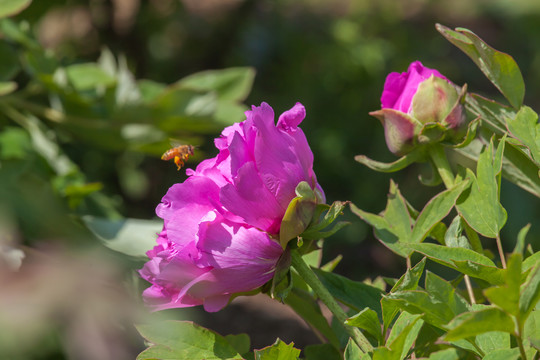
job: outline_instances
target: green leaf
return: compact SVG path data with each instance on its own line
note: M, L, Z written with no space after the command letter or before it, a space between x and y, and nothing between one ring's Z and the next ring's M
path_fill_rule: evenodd
M414 162L421 161L425 156L423 152L417 149L416 149L411 152L395 161L391 163L385 163L376 161L371 159L364 155L359 155L355 156L355 160L360 163L376 171L381 172L389 173L398 171L403 169Z
M191 322L167 320L162 322L148 325L140 325L136 328L142 336L153 345L138 355L137 360L153 360L160 359L164 360L197 359L219 360L230 359L242 359L235 349L228 343L224 337L208 329L202 327Z
M240 354L244 354L249 352L250 350L250 346L251 342L249 337L248 335L243 333L244 334L239 334L235 335L231 334L225 336L225 340Z
M516 360L520 359L520 353L519 348L514 348L510 349L498 349L490 352L485 355L482 359L483 360Z
M422 244L408 244L407 247L428 257L434 261L461 272L472 277L480 278L494 285L499 285L504 283L504 271L496 267L494 263L487 257L469 249L459 248L451 248L444 246L427 243Z
M391 250L395 253L403 257L408 257L411 251L407 249L399 242L399 236L393 232L395 231L384 217L366 212L360 209L351 203L350 207L352 212L370 225L374 227L374 231L375 237Z
M108 247L113 250L123 253L130 256L146 259L145 253L156 245L157 234L160 233L163 227L163 220L157 220L126 219L118 220L111 220L89 216L84 216L82 220L92 233Z
M368 332L369 334L373 335L380 345L383 343L382 328L379 318L376 312L369 308L365 308L355 315L348 319L347 318L346 324L357 327Z
M469 190L464 192L458 200L457 205L458 212L471 227L479 233L487 237L494 238L498 236L500 230L506 222L507 218L506 210L502 206L499 201L500 181L499 175L501 170L502 162L502 154L504 150L504 141L501 141L495 154L493 154L493 142L490 140L490 145L480 154L477 165L477 176L474 175L470 169L467 169L467 178L471 180L472 184Z
M353 204L351 204L351 211L368 223L374 227L375 237L391 250L401 256L407 257L411 252L403 248L402 244L408 242L411 236L411 232L412 221L407 203L401 194L396 184L391 180L386 208L382 214L382 216L371 214L359 209Z
M251 90L255 76L255 70L250 67L237 67L235 68L229 68L221 70L210 70L204 71L190 75L180 80L178 84L183 87L199 91L215 91L220 99L231 101L243 101L249 94Z
M524 272L536 266L540 261L540 251L531 255L524 260L522 266L522 271Z
M525 240L528 232L530 229L531 225L530 223L523 227L518 234L516 244L513 253L523 254L523 253L525 249Z
M510 334L505 332L495 331L490 331L477 335L475 341L479 348L485 353L489 353L495 350L500 349L505 349L510 348L511 344L510 338Z
M329 237L343 227L349 224L348 222L338 222L331 228L329 228L339 215L343 214L343 209L349 202L336 201L330 206L323 204L318 204L314 212L313 218L306 229L299 235L306 239L311 239L315 240Z
M395 323L385 347L379 347L374 349L373 354L373 360L400 360L404 359L417 336L423 324L423 321L420 315L413 315L406 312L403 312Z
M459 356L458 351L454 348L450 348L432 353L431 353L428 359L431 360L459 360Z
M538 166L526 155L514 145L507 143L505 147L504 156L504 166L502 170L502 175L507 179L523 189L540 198L540 178L538 175ZM460 149L453 149L455 158L462 163L468 163L477 161L483 145L480 140L475 140L467 147Z
M420 262L410 269L395 283L390 292L402 291L405 290L416 290L424 269L427 258L423 258ZM394 318L397 314L399 310L399 306L394 302L383 297L381 300L384 328L383 329L383 334L386 334L386 332Z
M519 309L522 316L521 317L523 321L526 320L529 315L534 308L540 299L540 264L537 264L531 271L527 280L521 288L521 294L519 302Z
M275 343L271 346L258 350L254 351L256 360L297 360L300 354L300 350L295 348L292 342L288 345L279 339L277 339Z
M540 168L540 125L538 122L538 116L530 107L524 106L518 112L514 118L507 118L506 121L510 133L516 137L520 142L524 146L528 149L530 156L537 164Z
M476 336L485 333L493 331L501 331L513 334L515 330L515 325L511 316L498 308L492 307L486 307L485 309L481 310L463 313L452 320L447 326L449 330L445 337L446 341L453 341Z
M525 87L522 75L515 61L510 55L496 50L491 47L471 31L463 28L458 28L454 31L437 23L436 28L444 37L470 57L486 76L507 99L514 108L519 108L522 104L525 92Z
M336 348L329 344L317 344L315 345L309 345L304 348L304 360L341 360L342 358L340 352Z
M362 351L350 337L349 340L345 349L344 358L344 360L370 360L371 358L369 354Z
M0 18L12 16L17 14L22 11L29 6L32 0L0 0Z
M469 181L462 181L451 188L437 195L429 201L421 212L417 219L412 232L410 240L407 242L414 243L418 243L423 241L434 227L447 215L454 206L459 196L469 185Z
M458 214L453 220L451 224L448 228L445 234L444 238L446 246L450 247L454 247L470 249L473 250L467 238L462 235L464 228L463 230L462 218Z
M380 289L360 282L354 281L340 275L323 271L319 269L314 268L312 269L323 284L335 298L359 312L361 310L367 307L376 311L379 317L382 318L380 303L382 292Z
M393 292L384 296L384 299L390 302L393 302L403 310L413 314L424 314L424 320L428 323L440 328L442 328L455 316L452 310L448 305L437 300L431 297L427 292L419 290L408 290L406 291L401 291Z
M426 271L425 285L425 289L431 297L449 306L449 307L453 312L455 316L469 310L469 305L466 300L462 297L450 283L429 271Z
M505 271L505 285L489 288L484 291L484 293L491 303L497 305L505 311L512 315L517 316L519 308L520 289L522 273L521 274L522 256L523 255L514 253L509 258L507 264L507 268Z
M403 311L394 324L388 337L386 342L387 346L394 352L400 352L399 359L404 359L406 356L417 337L420 330L424 322L421 315L414 315Z
M69 66L65 69L69 80L73 86L78 91L82 91L95 89L100 86L107 87L115 84L116 80L95 63L87 63L83 64L77 64Z

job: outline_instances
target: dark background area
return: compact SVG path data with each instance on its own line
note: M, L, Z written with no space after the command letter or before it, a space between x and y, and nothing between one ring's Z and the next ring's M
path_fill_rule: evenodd
M458 85L467 83L469 90L503 101L502 97L470 60L435 30L435 23L470 29L492 46L513 56L522 70L527 89L525 103L540 111L540 2L533 0L463 0L447 1L425 0L279 0L161 0L67 1L36 1L15 19L30 22L41 44L55 52L65 63L95 61L105 46L116 55L124 55L136 77L168 83L198 71L239 66L254 66L256 73L253 89L245 104L259 105L263 100L273 107L277 116L299 101L307 108L307 118L301 123L315 157L315 171L329 201L349 200L364 210L376 213L384 209L390 179L394 179L407 199L418 209L442 188L425 188L417 179L420 164L390 175L375 172L354 161L354 155L363 154L381 161L391 161L396 158L387 150L381 124L367 113L380 107L380 96L386 75L393 71L403 72L413 60L421 60L426 67L435 68ZM114 200L122 216L145 219L155 218L154 209L170 185L185 180L184 172L156 157L137 155L138 173L145 178L144 187L132 192L121 179L121 156L95 149L83 143L65 143L63 149L79 166L90 182L102 182L104 193ZM404 271L405 261L392 253L375 239L370 228L347 210L344 217L352 223L325 242L324 262L340 254L345 256L335 271L358 281L379 276L396 277ZM502 202L509 214L508 222L502 233L505 249L512 250L518 230L528 223L534 223L530 234L535 250L539 249L539 228L540 211L537 200L512 184L503 182ZM197 161L216 154L212 141L217 132L201 139L197 156L186 165L195 168ZM214 328L221 329L231 319L218 314ZM230 317L245 317L234 312L234 305ZM484 246L490 247L491 240L484 240ZM33 232L28 229L21 229L25 235Z

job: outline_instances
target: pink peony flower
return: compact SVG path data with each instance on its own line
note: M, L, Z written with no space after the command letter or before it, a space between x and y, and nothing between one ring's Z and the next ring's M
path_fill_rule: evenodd
M164 227L157 240L158 245L146 253L150 259L140 271L140 275L152 284L143 294L145 302L155 310L202 305L208 311L218 311L226 305L233 294L255 290L273 278L277 261L283 252L278 236L282 219L291 200L296 197L295 189L300 182L306 181L318 195L320 201L324 201L324 194L317 182L313 169L313 156L304 134L298 126L305 116L305 108L298 103L280 116L276 126L272 108L263 102L260 107L254 107L246 113L246 120L225 128L215 144L219 151L216 157L201 162L195 170L187 169L188 179L184 182L171 187L156 210L157 215L164 220Z
M215 140L216 146L220 151L217 157L201 162L195 171L187 170L189 175L199 174L212 178L221 187L220 200L223 206L250 225L274 235L279 233L281 221L290 202L296 196L295 189L300 182L305 181L320 195L320 202L325 203L324 194L316 179L313 169L313 155L303 132L298 126L305 117L305 107L299 103L281 115L276 125L274 121L274 112L268 104L263 103L258 107L253 106L251 111L246 112L247 119L224 129L220 138Z
M228 302L232 294L250 291L261 286L272 278L276 263L283 251L282 247L265 233L255 228L229 220L227 212L219 203L219 187L210 179L199 176L191 176L183 183L172 186L164 197L156 212L164 221L164 227L157 240L158 245L146 253L150 259L140 271L140 275L152 284L142 295L146 303L155 310L203 305L206 311L213 312L222 309Z
M449 129L458 130L465 121L465 113L460 102L465 93L459 93L457 88L445 77L436 70L424 67L419 61L414 61L405 73L392 72L387 76L381 98L381 109L370 113L381 121L384 127L386 142L391 152L400 155L408 153L419 143L428 143L442 141L445 136L445 131ZM430 127L430 132L424 136L418 136L424 133L426 124L440 124L440 129L433 131L433 126ZM455 130L453 135L462 136Z

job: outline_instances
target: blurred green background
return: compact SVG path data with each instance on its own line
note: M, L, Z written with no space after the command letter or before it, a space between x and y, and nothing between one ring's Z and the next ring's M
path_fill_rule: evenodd
M495 48L513 55L521 68L527 88L525 103L540 111L540 2L533 0L332 0L149 0L37 1L1 26L0 81L16 81L19 90L0 99L0 244L5 259L17 259L15 247L23 250L31 270L0 274L0 325L0 344L16 359L130 359L143 347L130 323L141 316L139 295L105 287L101 281L133 288L132 270L143 263L104 249L80 221L80 216L92 215L111 219L132 218L153 220L155 207L171 184L185 180L184 170L178 172L173 164L160 161L159 155L168 148L169 137L199 146L195 157L188 162L187 168L216 153L212 141L227 123L242 120L242 102L247 105L268 102L278 115L300 101L307 108L307 118L302 125L315 156L315 171L329 201L348 200L373 213L384 209L390 178L396 181L405 197L418 209L441 188L426 188L416 179L420 164L391 175L377 173L353 161L358 153L383 161L396 159L386 148L381 124L367 113L380 107L380 96L386 75L392 71L405 71L409 63L418 59L460 85L466 82L471 91L504 101L470 60L435 31L435 23L470 29ZM353 223L325 242L325 261L343 253L344 257L336 271L357 280L379 276L399 276L405 263L376 241L369 227L350 213L343 215ZM537 200L508 182L503 183L502 202L510 215L502 237L508 250L512 249L518 230L529 222L534 224L529 236L536 251L540 245L540 210ZM198 71L252 66L256 73L241 69L232 74L234 90L194 88L186 84L164 88ZM88 78L78 76L77 64L96 63L110 72L96 71ZM110 320L108 313L121 318L122 328L95 319ZM86 350L84 342L95 344Z

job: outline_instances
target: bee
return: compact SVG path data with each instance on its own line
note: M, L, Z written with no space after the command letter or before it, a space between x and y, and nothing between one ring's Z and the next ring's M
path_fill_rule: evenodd
M194 146L190 145L181 145L175 147L168 150L162 155L161 159L166 161L169 160L174 159L174 162L177 166L178 170L180 170L189 157L194 154Z

